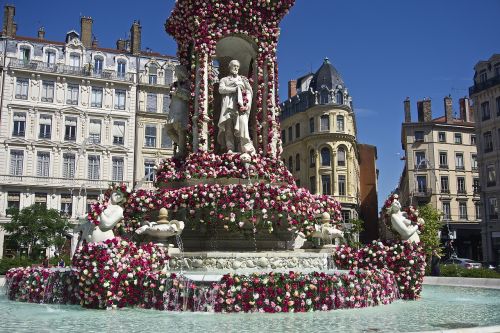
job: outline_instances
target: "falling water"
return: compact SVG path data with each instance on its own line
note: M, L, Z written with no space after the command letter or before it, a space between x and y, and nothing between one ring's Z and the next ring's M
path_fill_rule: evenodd
M179 261L180 265L179 264L180 273L182 274L185 261L184 254L184 249L182 239L179 233L175 236L177 244L180 253L179 257Z

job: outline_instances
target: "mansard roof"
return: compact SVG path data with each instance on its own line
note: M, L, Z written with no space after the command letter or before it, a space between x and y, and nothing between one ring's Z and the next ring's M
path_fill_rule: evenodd
M334 89L340 84L344 89L344 83L340 75L336 69L331 63L328 58L325 58L323 64L315 74L311 81L310 87L315 91L319 91L325 85L329 90Z

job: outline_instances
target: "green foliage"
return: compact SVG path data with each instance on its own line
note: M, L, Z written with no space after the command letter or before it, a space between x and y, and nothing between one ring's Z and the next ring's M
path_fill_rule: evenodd
M442 214L437 210L427 203L427 205L418 207L419 217L423 218L425 222L424 227L420 235L420 239L423 244L424 250L426 257L430 260L433 251L435 251L440 255L442 255L442 250L440 246L440 239L438 235L438 231L442 229L441 221L440 223Z
M12 209L7 212L11 215L11 221L2 226L9 234L10 239L18 244L18 246L28 248L28 256L32 257L35 254L39 253L41 249L51 246L55 246L58 250L62 247L66 239L66 235L70 229L70 224L68 220L60 215L59 211L52 209L48 209L43 205L35 204L19 211L18 209Z
M352 219L348 221L351 225L351 226L348 230L344 230L344 243L349 246L354 248L358 248L362 245L361 244L357 239L359 239L359 235L364 229L364 221L360 219Z
M468 269L461 267L457 265L440 265L441 276L448 277L458 277L481 278L496 278L496 279L500 278L500 273L493 270L484 268L476 269Z
M0 259L0 275L5 275L5 274L10 268L23 267L28 267L36 263L41 264L41 262L36 262L33 260L29 258L25 257L17 257L13 258L6 258Z

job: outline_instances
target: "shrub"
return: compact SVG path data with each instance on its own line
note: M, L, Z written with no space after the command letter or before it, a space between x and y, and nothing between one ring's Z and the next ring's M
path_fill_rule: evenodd
M461 267L457 265L440 265L441 276L448 277L458 277L481 278L500 278L500 273L493 270L484 268L476 269L466 269Z
M0 260L0 275L5 275L5 274L10 268L23 267L28 267L38 262L36 262L26 257L17 257L13 258L4 258Z

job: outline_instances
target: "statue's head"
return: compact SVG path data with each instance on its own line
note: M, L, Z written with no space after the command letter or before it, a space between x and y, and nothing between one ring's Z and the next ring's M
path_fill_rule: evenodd
M229 70L231 74L236 75L239 73L240 63L238 60L231 60L229 64Z
M120 191L113 191L110 197L110 200L112 204L119 204L123 202L125 198L125 194Z
M401 205L398 199L396 198L395 198L392 203L391 206L391 211L394 213L396 213L400 211L401 209Z

